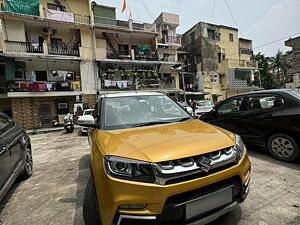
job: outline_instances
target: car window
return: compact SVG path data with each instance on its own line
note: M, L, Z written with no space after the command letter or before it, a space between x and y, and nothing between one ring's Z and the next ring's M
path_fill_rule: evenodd
M0 117L0 135L4 134L6 132L13 127L11 123L9 123L9 121L2 117Z
M218 112L221 113L227 113L239 111L241 107L243 99L243 97L240 97L236 98L230 99L226 101L225 101L219 105L219 107L217 109Z
M203 102L199 102L198 101L197 106L213 106L213 103L209 101L204 101Z
M284 99L279 96L271 95L269 96L257 96L249 97L248 101L246 105L246 110L251 110L264 109L275 108L279 108L284 106Z
M136 126L140 124L159 122L167 123L170 122L174 122L186 117L190 118L190 115L182 108L174 102L167 96L155 95L150 95L148 96L135 96L117 97L109 98L105 99L104 108L104 129L117 129Z
M290 93L294 96L300 99L300 89L299 88L297 89L288 90L289 94Z

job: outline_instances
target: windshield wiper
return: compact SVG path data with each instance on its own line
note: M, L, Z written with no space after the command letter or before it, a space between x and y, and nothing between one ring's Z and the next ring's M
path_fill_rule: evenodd
M184 117L179 120L175 122L181 122L191 119L190 117Z
M160 124L165 124L173 122L171 121L154 121L152 122L142 123L140 124L132 125L132 127L137 127L148 126Z

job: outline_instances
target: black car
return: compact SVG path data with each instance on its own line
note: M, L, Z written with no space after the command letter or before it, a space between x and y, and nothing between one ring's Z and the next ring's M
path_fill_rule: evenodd
M239 134L246 143L267 147L271 154L277 159L285 161L295 161L299 156L300 132L300 89L278 89L276 90L267 90L241 94L227 99L217 104L212 111L201 116L200 119L223 128Z
M31 144L30 139L26 133L24 128L18 125L7 116L4 114L0 113L0 202L4 196L9 189L17 178L25 179L29 178L32 174L33 163L32 159Z

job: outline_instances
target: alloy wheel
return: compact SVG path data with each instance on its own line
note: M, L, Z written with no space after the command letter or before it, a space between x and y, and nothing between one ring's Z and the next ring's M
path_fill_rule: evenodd
M293 155L294 151L294 147L292 143L287 139L282 137L277 137L272 141L271 146L274 153L281 157L286 158L291 157Z

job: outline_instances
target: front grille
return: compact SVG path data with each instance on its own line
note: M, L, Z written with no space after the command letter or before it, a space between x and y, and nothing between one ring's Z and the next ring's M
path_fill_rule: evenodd
M209 175L231 167L237 164L238 158L234 147L227 148L204 154L170 161L159 162L154 164L154 171L156 178L156 184L166 185L173 184L190 180Z
M230 186L232 187L232 191L233 201L241 202L242 185L241 184L240 177L236 176L210 185L193 190L175 195L171 196L166 200L163 211L159 218L159 224L165 224L163 225L170 224L185 224L186 222L185 218L186 213L185 204L190 201L201 197L206 195L217 191ZM206 216L206 214L212 213L212 211L205 213L194 219L195 220L199 219ZM188 221L191 222L193 221Z

